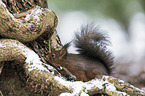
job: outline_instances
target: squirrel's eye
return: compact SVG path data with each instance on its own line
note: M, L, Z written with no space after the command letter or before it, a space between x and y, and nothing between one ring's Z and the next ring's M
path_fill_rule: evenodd
M52 54L51 57L54 58L55 58L55 54Z

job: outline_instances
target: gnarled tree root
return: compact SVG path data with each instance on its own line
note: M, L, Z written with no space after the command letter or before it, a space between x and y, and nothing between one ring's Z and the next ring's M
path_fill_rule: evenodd
M27 79L25 83L26 83L26 87L25 85L24 88L19 87L24 90L22 90L16 89L12 86L11 81L12 83L16 82L16 86L18 81L19 80L12 78L14 79L5 79L5 81L1 81L0 82L1 84L1 88L0 86L1 92L1 94L4 93L5 89L3 86L4 83L5 84L5 87L7 83L9 83L9 87L8 89L12 90L13 94L12 92L11 94L16 95L14 94L20 94L21 91L24 94L29 93L29 95L33 93L36 94L37 92L37 96L42 96L45 92L45 96L49 95L54 96L59 96L57 95L64 96L87 96L96 94L101 94L114 96L137 95L145 95L145 92L131 85L126 83L122 80L109 76L101 76L88 82L74 81L75 82L67 81L58 76L54 76L53 73L55 69L48 65L48 69L43 66L43 64L37 54L27 47L18 41L17 40L7 39L1 39L0 42L0 61L16 61L20 63L21 63L23 70L24 68L24 73L26 73ZM3 72L2 71L1 76L4 76ZM19 93L17 93L17 91L15 90L19 90ZM11 95L9 94L11 93L7 94L7 95ZM1 82L3 82L3 84L2 84Z

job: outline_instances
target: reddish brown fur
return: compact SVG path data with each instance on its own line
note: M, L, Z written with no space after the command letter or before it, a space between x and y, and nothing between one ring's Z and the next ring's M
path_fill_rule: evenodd
M80 34L76 34L76 37L74 43L76 47L78 50L79 54L70 54L67 52L67 48L68 48L70 43L66 44L61 50L57 51L51 51L53 52L49 54L49 59L51 63L54 63L63 67L69 71L69 72L75 76L76 76L77 80L83 81L87 81L92 79L96 77L96 75L100 75L104 74L106 75L110 75L112 72L113 59L110 51L106 50L106 46L107 46L109 41L107 39L102 33L98 32L98 28L97 30L96 27L90 26L86 26L83 28L82 29Z

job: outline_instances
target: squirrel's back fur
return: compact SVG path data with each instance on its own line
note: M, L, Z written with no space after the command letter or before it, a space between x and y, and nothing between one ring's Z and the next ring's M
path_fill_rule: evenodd
M106 46L111 42L108 40L108 36L100 32L99 32L98 28L93 26L94 25L86 25L81 28L81 32L82 33L76 32L75 36L77 37L74 40L75 48L76 46L77 50L80 54L81 55L87 56L89 58L94 60L99 61L103 64L106 69L108 74L110 75L112 72L113 66L112 68L113 63L113 59L111 51L106 49Z

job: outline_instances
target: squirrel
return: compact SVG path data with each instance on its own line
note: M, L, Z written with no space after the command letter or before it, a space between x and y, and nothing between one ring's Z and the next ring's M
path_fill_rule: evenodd
M58 65L66 69L73 75L75 76L78 81L88 81L95 78L97 74L98 75L110 75L112 74L113 66L113 58L112 53L111 51L106 49L106 46L108 46L110 42L108 39L108 36L100 32L99 32L98 28L92 25L86 25L81 28L81 33L75 33L75 38L73 42L74 42L76 48L79 53L80 54L69 54L67 50L70 45L70 43L65 44L61 50L57 51L52 51L49 55L49 61L54 64Z

